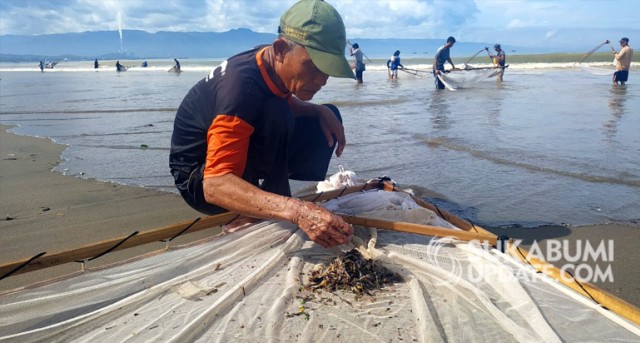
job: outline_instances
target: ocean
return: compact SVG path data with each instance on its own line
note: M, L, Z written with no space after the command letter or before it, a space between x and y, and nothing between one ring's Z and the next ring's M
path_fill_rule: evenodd
M431 74L415 75L401 72L397 81L388 81L383 59L369 62L361 86L350 80L332 78L312 101L319 103L334 103L342 112L348 142L342 157L332 159L328 174L336 173L340 164L363 179L387 176L453 212L483 226L498 227L520 226L531 227L549 223L578 225L640 220L640 74L635 66L626 87L612 87L610 75L595 75L565 62L511 64L501 84L493 79L482 81L470 88L457 91L435 91ZM117 74L113 61L101 61L101 68L93 70L93 61L63 62L41 74L36 63L0 63L0 123L18 126L10 130L18 134L49 138L68 147L61 156L63 162L54 170L72 177L89 178L170 192L175 192L168 165L168 156L174 116L177 108L189 89L221 61L183 59L181 74L166 72L173 64L173 60L149 60L149 68L139 68L141 61L122 61L132 69ZM430 68L427 59L404 59L403 64L408 68L426 70ZM314 191L315 183L291 182L295 193ZM595 67L610 67L608 63L594 63Z

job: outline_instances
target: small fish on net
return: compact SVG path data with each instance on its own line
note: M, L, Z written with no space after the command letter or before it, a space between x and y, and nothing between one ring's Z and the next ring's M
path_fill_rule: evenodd
M327 266L313 271L309 277L309 283L306 288L312 291L322 290L330 292L340 290L351 291L356 294L356 299L366 295L372 296L371 291L380 289L387 285L403 281L398 274L392 272L371 260L364 259L360 253L354 248L342 257L337 257Z

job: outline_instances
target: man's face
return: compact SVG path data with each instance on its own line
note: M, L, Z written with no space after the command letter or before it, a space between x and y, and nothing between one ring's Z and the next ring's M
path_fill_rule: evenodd
M280 76L289 91L302 100L311 100L316 93L325 85L329 76L320 71L313 63L305 48L300 45L294 45L293 49L286 54L284 59L283 68Z
M620 41L620 45L621 47L625 47L627 44L628 43L624 41Z

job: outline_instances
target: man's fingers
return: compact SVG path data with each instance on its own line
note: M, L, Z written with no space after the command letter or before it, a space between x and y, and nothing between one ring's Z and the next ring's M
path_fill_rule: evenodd
M333 227L319 234L318 231L312 231L308 233L309 238L323 247L328 248L347 243L351 240L351 233L346 233L340 230L336 227Z
M338 243L337 245L344 244L350 241L351 235L339 235L336 237L332 237L334 241Z
M346 139L344 133L344 131L340 131L337 136L337 143L336 156L340 157L346 145Z
M353 234L353 228L351 225L344 223L346 224L342 225L336 226L336 231L337 231L345 235L349 235Z
M336 149L336 156L339 157L341 156L344 149L344 144L339 142L338 141L338 145Z
M315 237L317 238L313 240L320 245L324 248L330 248L336 245L335 243L333 244L326 240L319 237Z
M328 127L322 126L321 128L324 135L327 141L329 147L333 146L334 142L334 140L333 135L331 131Z
M329 233L325 236L317 237L320 242L328 245L328 247L332 247L338 245L344 244L350 241L351 235L345 235L337 231L332 231L334 232Z

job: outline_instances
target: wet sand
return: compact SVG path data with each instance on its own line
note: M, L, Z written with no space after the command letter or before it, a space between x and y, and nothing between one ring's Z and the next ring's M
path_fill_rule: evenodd
M135 231L145 231L195 219L201 215L186 205L179 195L147 189L66 176L50 170L59 163L61 153L66 146L51 143L49 139L34 138L6 133L8 126L0 126L0 241L0 264L31 257L41 252L54 252L104 240L127 235ZM79 270L81 264L70 264L15 276L0 281L0 292L27 284ZM163 248L165 243L154 243L143 247L129 249L109 254L90 263L92 267L112 262L116 260ZM180 239L180 243L219 233L219 228L186 235Z
M188 207L178 195L137 187L131 187L66 176L50 170L59 163L60 155L65 147L44 139L14 135L6 132L7 126L0 126L0 227L1 233L0 264L33 256L44 251L52 252L76 247L86 244L125 235L137 230L142 231L162 227L198 218L200 214ZM511 228L507 229L488 229L496 234L522 240L522 247L530 247L535 240L544 253L547 240L568 240L573 247L579 239L584 243L587 239L594 248L603 240L614 240L614 261L594 261L604 269L611 263L614 278L613 282L593 282L598 286L635 305L640 307L640 267L640 254L638 250L640 239L640 225L636 223L615 223L580 227L546 226L534 229ZM79 270L79 265L64 265L8 278L0 282L0 292L75 271ZM95 266L162 248L165 243L157 243L110 254L91 263ZM186 235L177 243L192 241L219 233L219 227L197 233ZM553 262L560 267L566 261Z

